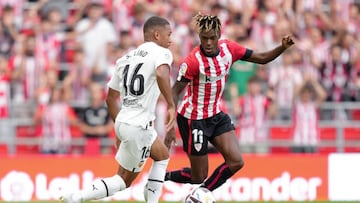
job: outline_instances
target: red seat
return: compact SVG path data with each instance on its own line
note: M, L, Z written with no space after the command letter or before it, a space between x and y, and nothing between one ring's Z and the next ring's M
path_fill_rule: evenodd
M320 147L318 148L318 152L322 154L327 154L337 152L337 148L335 146L333 147Z
M352 120L360 120L360 109L356 109L351 111L351 116Z
M270 136L270 140L275 141L281 141L279 140L287 141L291 141L292 139L292 128L286 127L273 127L269 129ZM273 146L270 148L270 152L273 153L290 153L290 146Z
M100 144L100 139L94 138L90 138L86 139L86 140L84 152L87 155L99 155L101 150L100 149L101 145Z
M336 128L324 127L325 128L320 128L320 140L336 140Z
M360 128L344 128L344 136L345 140L360 140Z
M8 149L7 144L0 144L0 155L5 154L9 153L8 152Z
M353 152L360 152L360 146L358 147L345 147L344 152L350 152L348 153Z
M356 141L360 141L360 128L344 128L344 138L346 142ZM358 146L346 146L344 150L346 152L360 152L360 145Z
M270 138L274 140L278 140L285 139L290 140L292 136L291 133L291 128L287 127L273 127L271 128L270 129Z
M18 126L16 129L16 137L21 139L22 138L32 138L36 139L37 138L36 129L32 126ZM38 145L16 144L16 153L19 154L38 154L39 152L39 147Z
M72 126L70 126L70 131L72 139L73 138L79 138L83 137L83 133L82 132L79 128Z
M320 141L323 140L330 141L334 141L335 143L336 137L336 128L330 127L322 127L324 128L320 128L319 137L320 135ZM336 146L320 146L322 147L318 147L318 152L322 154L327 154L337 152L337 150Z
M286 153L290 153L291 151L290 152L290 147L283 147L273 146L275 147L271 147L270 151L272 152L270 153L277 154Z

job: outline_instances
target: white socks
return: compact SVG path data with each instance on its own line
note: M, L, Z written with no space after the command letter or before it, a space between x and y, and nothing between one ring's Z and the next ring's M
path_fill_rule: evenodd
M98 200L106 197L111 196L117 192L125 189L126 187L124 180L118 175L114 175L114 176L94 181L90 187L85 188L79 193L73 194L72 199L76 202L84 202L90 200ZM149 174L147 187L146 194L148 203L158 203L160 196L162 192L162 187L169 159L159 161L154 161L151 169Z
M119 191L124 190L126 187L125 183L122 178L118 175L114 175L114 176L94 181L91 186L91 187L86 188L80 192L82 199L82 201L92 200L96 200L104 198L112 195Z
M158 161L154 161L151 169L149 174L147 188L147 195L145 193L145 196L147 196L147 201L149 203L158 203L159 201L160 196L162 192L162 187L164 180L165 175L167 166L169 161L169 159L165 159L167 160Z

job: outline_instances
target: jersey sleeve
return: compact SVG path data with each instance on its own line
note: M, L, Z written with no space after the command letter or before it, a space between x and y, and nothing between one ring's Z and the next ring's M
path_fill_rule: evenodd
M253 52L253 50L246 48L235 42L228 40L226 40L226 42L233 57L233 62L239 60L245 60L251 56Z
M188 80L193 80L199 73L199 66L195 59L191 56L193 55L191 53L189 56L184 59L184 60L180 65L178 74L177 81L182 81L183 79Z
M117 62L116 69L113 73L112 77L111 78L107 84L108 87L118 91L120 92L120 85L121 79L118 73L118 71L121 69L118 67L119 65Z
M164 64L171 66L172 62L173 62L173 58L172 54L169 49L162 49L162 50L157 56L155 60L155 66L156 68Z

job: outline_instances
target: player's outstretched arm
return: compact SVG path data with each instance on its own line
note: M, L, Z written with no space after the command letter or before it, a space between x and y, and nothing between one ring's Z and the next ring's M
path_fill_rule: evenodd
M167 132L171 131L174 128L176 115L175 105L172 96L171 92L170 77L170 68L168 65L164 64L159 66L156 70L156 75L157 81L160 91L164 97L167 103L167 114L166 123L167 121L166 128Z
M265 64L273 60L279 56L281 54L288 48L292 46L294 43L294 42L291 36L284 36L282 40L282 44L271 50L270 51L258 53L254 52L252 54L249 58L246 59L246 61L252 62L260 64Z

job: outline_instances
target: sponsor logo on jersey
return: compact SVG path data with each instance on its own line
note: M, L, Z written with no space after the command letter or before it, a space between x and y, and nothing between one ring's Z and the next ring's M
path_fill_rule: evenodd
M132 99L124 98L123 103L124 106L141 106L141 104L139 104L139 100L137 99Z

